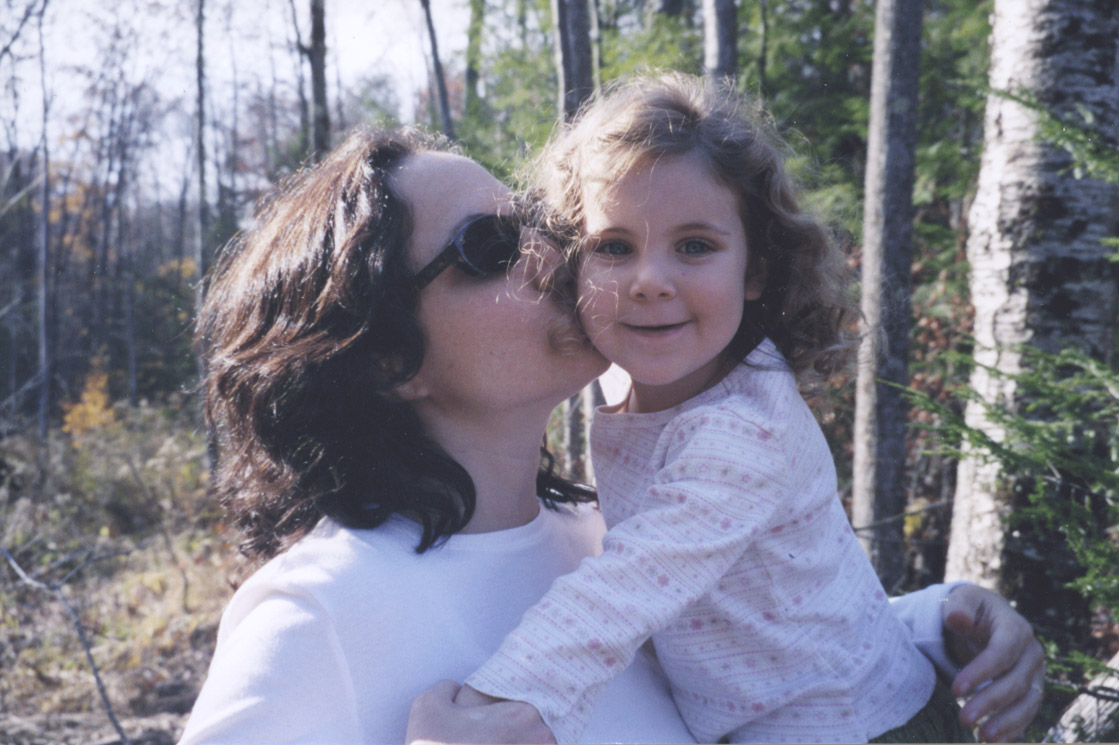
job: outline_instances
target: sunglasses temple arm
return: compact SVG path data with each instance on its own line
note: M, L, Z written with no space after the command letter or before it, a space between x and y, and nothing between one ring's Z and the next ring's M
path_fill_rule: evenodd
M419 290L425 287L439 275L444 270L458 259L459 253L457 246L452 243L448 246L432 261L417 273L413 281L415 289Z

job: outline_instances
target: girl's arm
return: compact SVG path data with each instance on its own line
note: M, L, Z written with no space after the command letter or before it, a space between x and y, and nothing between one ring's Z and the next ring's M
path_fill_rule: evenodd
M537 709L559 742L573 742L585 726L594 699L605 684L627 666L642 643L677 617L686 607L712 589L752 543L758 527L766 523L788 493L784 443L735 416L704 412L702 426L698 426L700 414L695 411L681 417L669 428L684 434L667 464L643 497L643 511L611 528L604 537L604 554L584 561L575 572L558 578L546 596L525 614L517 628L507 636L497 653L466 681L469 686L491 696L529 703ZM718 416L728 416L740 434L733 449L734 459L722 457L713 466L711 453L728 453L725 422L715 421Z

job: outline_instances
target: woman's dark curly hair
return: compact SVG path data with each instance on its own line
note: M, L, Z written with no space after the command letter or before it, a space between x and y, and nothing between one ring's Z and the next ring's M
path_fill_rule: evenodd
M204 412L219 451L211 488L244 536L241 552L259 562L280 553L327 515L348 527L372 528L397 512L422 524L421 553L462 529L474 514L475 488L467 471L428 436L410 406L388 392L417 373L424 358L424 336L415 316L418 300L406 251L413 228L409 206L392 188L390 172L412 153L452 150L446 141L413 129L355 132L321 163L292 176L261 203L253 227L232 240L213 269L197 325L196 340L204 361ZM547 504L593 500L593 492L554 475L551 456L544 450L536 487Z
M532 166L529 178L534 194L554 209L553 228L572 248L576 264L583 248L578 238L584 230L586 186L609 189L627 174L667 156L696 154L703 158L714 178L737 195L749 250L748 273L764 272L765 287L759 300L747 303L741 325L725 354L737 361L764 335L772 338L806 389L846 369L849 362L857 309L846 259L819 222L802 211L785 167L781 141L772 133L765 110L723 86L683 74L639 76L614 82L591 100L571 123L561 126Z

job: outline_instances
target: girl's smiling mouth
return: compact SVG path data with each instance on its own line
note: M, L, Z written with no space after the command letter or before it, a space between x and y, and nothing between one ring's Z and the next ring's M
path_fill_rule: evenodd
M670 324L638 324L623 322L619 322L620 326L629 331L642 334L656 335L671 332L684 327L689 322L683 321Z

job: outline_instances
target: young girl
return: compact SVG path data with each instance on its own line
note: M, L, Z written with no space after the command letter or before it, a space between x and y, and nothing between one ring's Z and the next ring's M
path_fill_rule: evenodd
M844 331L852 317L844 261L818 224L800 212L777 149L744 103L689 77L632 80L594 102L544 154L545 195L584 237L576 243L579 316L595 347L629 373L633 384L624 403L595 412L592 451L602 510L608 526L603 553L559 580L467 684L490 696L534 704L561 744L577 738L598 692L650 636L684 719L699 742L841 742L957 739L957 708L942 686L934 697L935 673L898 620L838 501L834 466L825 439L797 388L841 369L847 349Z

